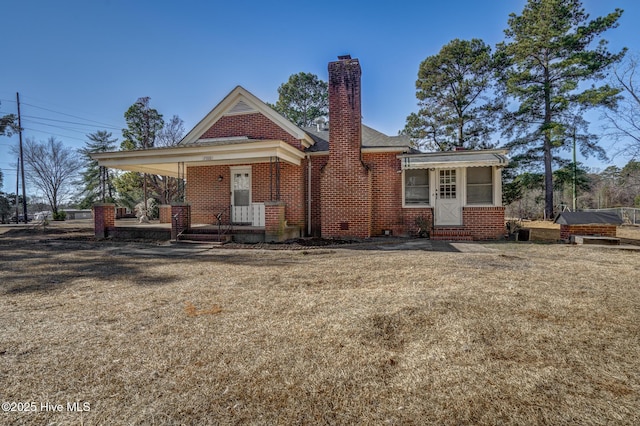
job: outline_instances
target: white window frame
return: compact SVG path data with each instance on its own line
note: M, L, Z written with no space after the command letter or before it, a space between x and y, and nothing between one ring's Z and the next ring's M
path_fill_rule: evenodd
M434 181L434 177L435 173L430 169L406 169L402 171L402 208L426 208L433 207L433 201L434 195L433 190L435 182ZM406 188L406 170L420 170L428 174L429 190L429 202L424 204L407 204L405 196Z
M463 177L464 199L464 206L471 207L485 207L502 206L501 170L499 167L493 166L483 166L486 167L491 167L492 179L492 202L490 203L469 204L467 201L467 185L468 187L467 172L468 168L464 169Z

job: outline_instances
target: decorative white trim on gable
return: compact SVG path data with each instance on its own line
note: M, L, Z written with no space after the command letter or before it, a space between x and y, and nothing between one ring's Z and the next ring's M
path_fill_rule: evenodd
M236 115L258 113L262 114L296 139L301 140L303 146L308 147L316 143L308 134L278 113L254 95L242 87L238 85L196 125L182 140L179 145L187 145L197 143L203 134L215 124L221 117L229 115Z

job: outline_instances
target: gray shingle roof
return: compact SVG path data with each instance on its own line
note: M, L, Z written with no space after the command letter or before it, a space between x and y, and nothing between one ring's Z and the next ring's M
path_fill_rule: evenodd
M405 148L410 152L410 139L404 135L394 136L388 136L370 127L362 124L362 148ZM329 130L327 129L318 131L316 127L304 127L303 129L308 135L314 139L315 144L308 149L308 152L329 152Z
M606 212L564 212L557 215L554 222L563 225L595 224L605 224L618 225L622 224L622 220L616 213Z

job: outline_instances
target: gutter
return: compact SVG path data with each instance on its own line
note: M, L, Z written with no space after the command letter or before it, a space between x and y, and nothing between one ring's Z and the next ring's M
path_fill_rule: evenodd
M308 185L307 192L308 190L307 205L307 230L308 236L311 236L311 193L312 185L311 181L312 175L312 170L311 157L308 153L306 156L308 167Z

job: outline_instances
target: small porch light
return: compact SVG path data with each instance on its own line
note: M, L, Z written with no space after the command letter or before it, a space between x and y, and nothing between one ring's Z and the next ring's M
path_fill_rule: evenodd
M223 180L223 176L221 175L219 175L217 179L218 182L221 182Z

